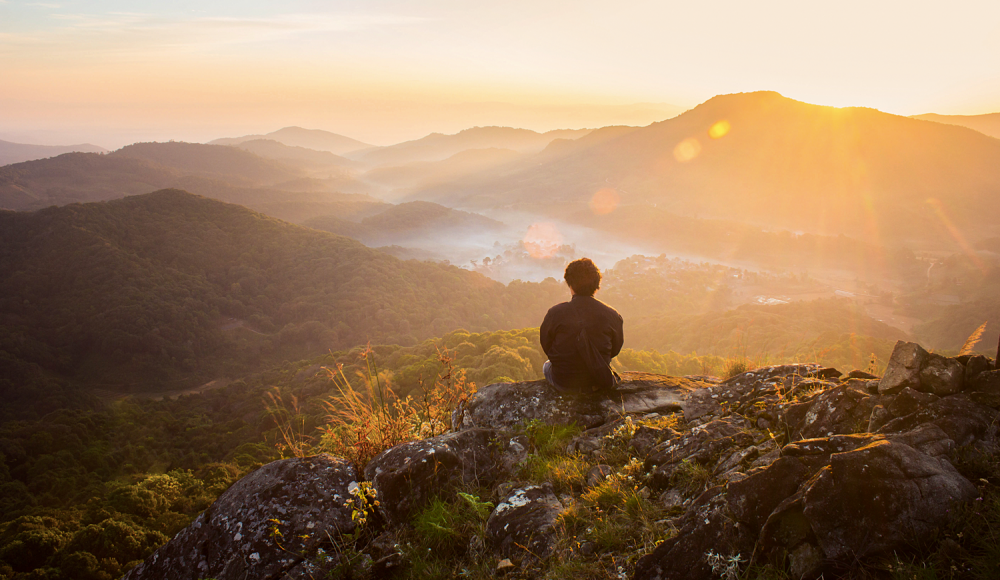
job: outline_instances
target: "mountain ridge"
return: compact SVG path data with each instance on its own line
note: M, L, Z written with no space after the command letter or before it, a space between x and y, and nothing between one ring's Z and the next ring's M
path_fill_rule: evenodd
M246 141L260 139L269 139L291 146L329 152L338 155L357 150L370 148L372 145L345 136L319 129L307 129L295 126L290 126L263 135L255 134L232 138L223 138L212 140L208 144L223 145L235 145Z
M681 214L765 221L782 228L824 234L871 234L872 228L896 237L918 235L925 230L943 230L939 206L959 228L982 228L986 225L980 208L1000 192L1000 141L964 128L917 120L857 107L840 109L798 102L770 91L717 96L674 118L613 136L588 147L582 145L523 160L520 166L418 191L408 196L465 208L510 207L533 208L541 213L566 212L566 208L584 208L596 191L609 187L619 192L622 204L653 204ZM724 121L726 130L713 139L708 131ZM926 199L939 199L941 206L927 205Z
M52 157L71 152L96 153L106 153L107 150L99 146L87 143L63 146L54 146L23 144L0 140L0 166Z

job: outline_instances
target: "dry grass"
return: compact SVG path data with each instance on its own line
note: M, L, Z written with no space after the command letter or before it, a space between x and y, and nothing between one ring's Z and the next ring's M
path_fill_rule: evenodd
M370 344L361 354L366 364L365 372L358 372L361 383L361 389L353 388L343 372L343 365L338 364L336 368L324 368L340 393L322 403L328 411L327 425L321 428L320 448L351 461L360 471L375 457L383 451L404 442L443 434L450 429L450 416L455 407L475 392L475 384L466 381L464 372L454 372L451 357L439 351L439 359L446 368L428 388L421 380L421 395L417 398L410 397L400 398L392 387L391 377L378 371Z

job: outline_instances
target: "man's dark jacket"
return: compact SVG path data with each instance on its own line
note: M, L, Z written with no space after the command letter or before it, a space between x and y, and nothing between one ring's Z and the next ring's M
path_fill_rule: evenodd
M610 364L612 358L618 355L623 345L623 318L617 311L592 297L574 295L571 301L558 304L549 309L540 327L540 343L552 366L553 379L562 389L590 391L595 382L578 350L578 340L582 323L587 329L589 339Z

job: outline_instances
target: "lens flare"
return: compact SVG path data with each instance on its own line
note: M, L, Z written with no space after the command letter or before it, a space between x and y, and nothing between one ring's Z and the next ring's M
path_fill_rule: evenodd
M532 258L539 259L549 258L555 255L562 244L563 238L557 227L553 223L541 222L530 225L523 240L524 248Z
M731 127L730 123L726 120L720 120L711 127L708 132L710 137L713 139L718 139L725 136L729 132Z
M979 257L974 249L964 237L961 231L952 221L947 214L946 209L940 200L934 198L930 198L925 201L932 209L937 216L948 233L962 250L970 259L974 265L984 273L987 271L987 267Z
M614 211L620 203L620 196L617 191L611 188L603 188L595 193L590 201L589 205L592 211L596 215L607 215Z
M673 153L678 162L685 163L690 161L698 156L701 150L701 144L696 138L687 138L676 146Z

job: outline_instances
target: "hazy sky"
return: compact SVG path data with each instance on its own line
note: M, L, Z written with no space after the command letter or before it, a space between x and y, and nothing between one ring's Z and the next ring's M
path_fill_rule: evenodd
M937 113L972 114L1000 111L1000 2L759 1L641 2L514 0L452 0L282 1L40 1L0 0L0 139L17 135L39 141L89 141L112 148L139 139L204 140L295 125L326 129L380 145L420 136L432 131L453 132L472 125L506 124L538 129L618 123L645 124L672 114L674 104L685 109L720 93L769 89L799 100L836 106L861 105L901 114Z

